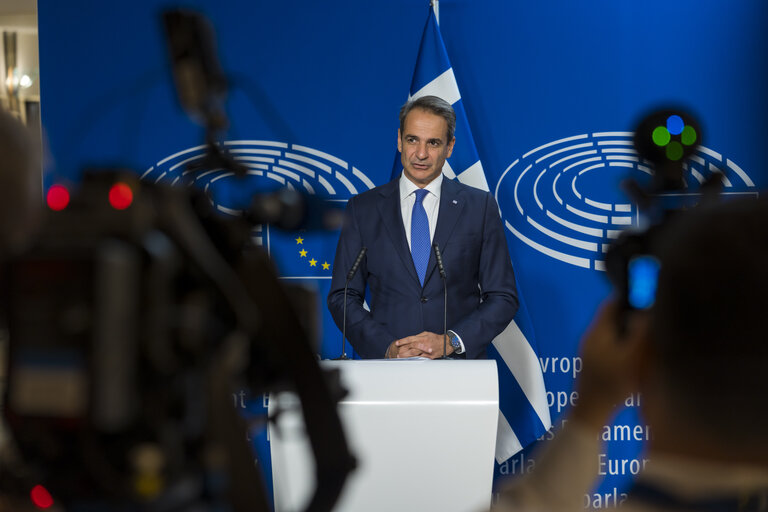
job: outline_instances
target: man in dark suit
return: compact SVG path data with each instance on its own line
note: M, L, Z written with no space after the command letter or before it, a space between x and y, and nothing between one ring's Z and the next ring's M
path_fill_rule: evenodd
M425 96L408 102L401 108L398 145L404 170L400 178L354 197L348 203L345 224L337 247L328 306L338 326L342 328L346 276L361 248L366 247L368 252L348 287L347 310L347 331L349 340L362 358L440 357L443 353L444 290L432 244L438 245L444 263L448 294L446 355L467 358L485 358L487 345L510 323L518 308L515 280L497 204L491 194L445 178L442 169L454 146L455 114L450 104L434 96ZM366 287L370 290L370 312L364 306Z

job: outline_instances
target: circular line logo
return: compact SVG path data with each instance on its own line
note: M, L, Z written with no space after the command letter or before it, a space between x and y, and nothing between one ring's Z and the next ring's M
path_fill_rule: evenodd
M652 172L650 163L640 158L633 146L633 132L597 132L568 137L547 143L527 152L504 171L496 187L495 194L505 226L518 239L537 251L562 262L586 269L604 270L604 255L613 239L625 228L639 224L637 208L621 192L619 184L628 174L639 181L647 181ZM684 165L686 188L683 192L668 195L696 196L699 187L709 175L718 171L723 173L724 194L758 194L754 182L735 162L708 148L700 146Z
M360 170L341 159L329 154L309 147L275 141L257 140L236 140L222 142L233 158L248 169L248 176L260 177L290 188L344 201L356 194L374 187L374 183ZM162 159L145 171L141 176L142 180L174 185L190 174L188 167L203 159L206 154L206 145L201 145L182 150ZM228 181L237 179L233 173L224 169L212 169L194 174L194 179L188 182L208 191L213 184L222 185ZM240 213L239 209L230 204L222 204L211 198L214 208L226 214L235 215ZM231 186L238 185L233 180Z

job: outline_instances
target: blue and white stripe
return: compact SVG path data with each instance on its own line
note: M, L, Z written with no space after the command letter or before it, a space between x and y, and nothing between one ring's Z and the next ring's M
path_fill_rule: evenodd
M551 427L551 422L542 372L536 349L531 323L522 299L521 306L516 317L502 333L494 339L489 352L498 361L500 409L496 448L496 460L500 463L512 456L534 441ZM440 97L452 104L457 116L455 137L456 141L452 155L443 167L444 176L489 192L488 182L473 139L455 76L440 33L435 14L431 8L425 28L410 90L410 98L432 95ZM400 159L396 158L392 176L396 177L401 172Z

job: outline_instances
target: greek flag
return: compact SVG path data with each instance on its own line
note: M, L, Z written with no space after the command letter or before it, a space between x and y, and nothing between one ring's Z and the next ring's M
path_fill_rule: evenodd
M521 297L521 306L515 318L503 332L493 340L489 352L497 361L500 391L500 409L496 448L496 460L500 464L537 439L551 427L551 423L542 373L536 350L531 323L524 303ZM416 98L428 95L435 95L451 103L456 113L456 141L452 155L443 166L443 172L447 177L486 191L489 187L470 129L453 70L446 51L433 9L431 7L424 31L410 90L410 98ZM392 178L396 178L403 170L397 153Z

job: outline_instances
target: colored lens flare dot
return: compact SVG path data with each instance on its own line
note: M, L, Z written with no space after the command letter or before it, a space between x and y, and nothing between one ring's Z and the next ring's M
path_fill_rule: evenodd
M30 492L30 497L34 505L41 509L45 509L49 508L54 504L54 500L46 488L41 485L35 485Z
M57 184L50 187L46 195L46 203L51 210L60 211L66 208L70 201L70 194L65 186Z
M667 118L666 127L670 134L675 135L679 135L684 130L685 124L681 117L678 115L672 115Z
M133 198L133 192L131 188L124 183L116 183L110 188L109 195L109 202L112 207L118 210L123 210L127 208L132 204Z
M672 141L666 148L666 155L669 160L676 161L681 159L684 151L682 145L676 141Z
M665 146L670 142L671 138L669 131L664 126L658 126L653 130L652 135L652 139L655 144L661 147Z
M697 134L695 129L691 126L685 126L682 132L681 137L681 142L685 145L690 146L696 143L697 138Z
M632 258L628 265L629 294L628 299L631 306L640 309L645 309L651 306L655 299L659 269L659 262L655 257L645 255Z

